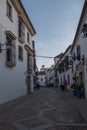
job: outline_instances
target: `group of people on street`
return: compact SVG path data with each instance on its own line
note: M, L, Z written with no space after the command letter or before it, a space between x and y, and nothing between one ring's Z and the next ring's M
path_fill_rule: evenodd
M67 89L67 80L64 80L63 83L61 83L60 87L62 91L68 90ZM38 79L35 83L34 89L37 90L41 89L40 88L40 84ZM50 84L46 86L51 87L52 87L52 84Z

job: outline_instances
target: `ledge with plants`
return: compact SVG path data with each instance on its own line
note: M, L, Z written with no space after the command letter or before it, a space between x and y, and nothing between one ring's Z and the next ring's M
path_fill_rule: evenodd
M84 91L84 85L82 84L77 84L75 83L71 85L71 87L73 94L79 98L82 98L84 94L83 95Z

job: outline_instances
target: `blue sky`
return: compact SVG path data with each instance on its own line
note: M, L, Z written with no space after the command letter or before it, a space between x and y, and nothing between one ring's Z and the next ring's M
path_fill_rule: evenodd
M72 44L76 30L81 13L84 2L84 0L22 0L23 4L28 15L37 33L33 38L35 40L36 44L36 54L39 55L43 55L50 56L54 57L60 53L65 51L65 50L68 46L68 45ZM51 59L37 58L37 66L40 68L43 63L46 67L50 67L54 62L53 59Z

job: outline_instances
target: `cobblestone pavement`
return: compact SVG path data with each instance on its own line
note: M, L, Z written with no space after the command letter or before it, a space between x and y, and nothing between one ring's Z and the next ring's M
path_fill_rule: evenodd
M87 130L87 100L85 99L78 99L72 95L73 94L69 91L62 92L59 88L40 88L40 90L36 90L33 94L27 95L24 96L0 105L0 130Z

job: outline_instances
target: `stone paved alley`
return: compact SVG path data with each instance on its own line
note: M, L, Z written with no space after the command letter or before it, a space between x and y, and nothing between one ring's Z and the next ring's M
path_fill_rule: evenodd
M12 101L10 101L1 105L0 106L0 130L87 130L87 100L85 99L78 99L72 95L72 93L68 91L67 92L63 92L58 88L40 88L40 90L37 90L32 94L21 97Z

